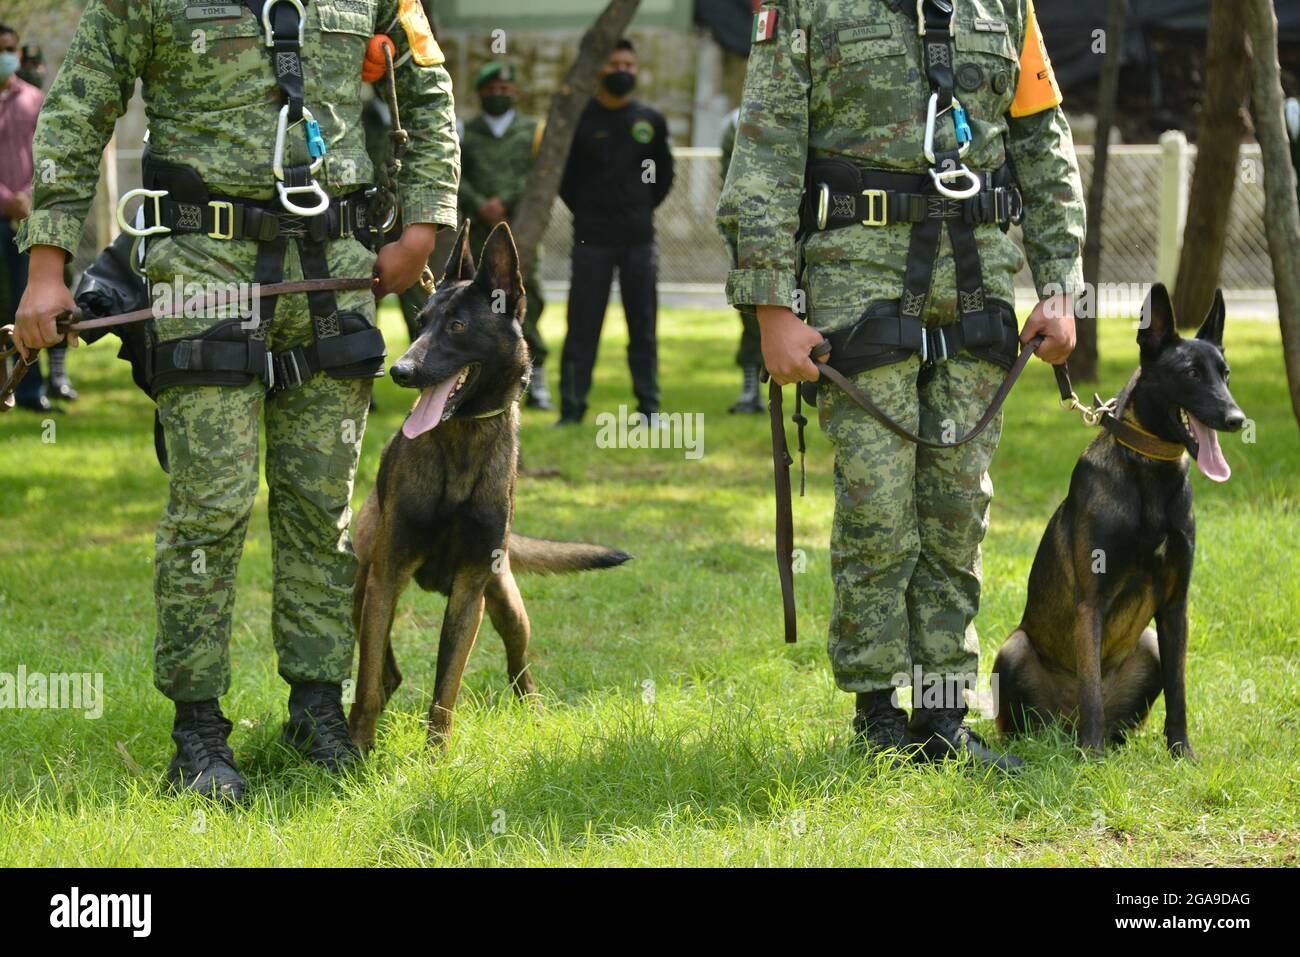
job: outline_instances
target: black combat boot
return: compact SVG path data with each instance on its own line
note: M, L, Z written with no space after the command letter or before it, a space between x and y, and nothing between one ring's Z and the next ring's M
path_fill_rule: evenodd
M936 707L915 706L903 745L914 748L915 757L920 760L934 761L968 756L975 764L995 767L1005 772L1015 771L1023 766L1023 761L1013 755L994 750L976 733L963 724L967 711L962 694L963 685L950 683L945 686L944 706ZM962 702L957 706L947 706L952 702Z
M739 398L729 409L729 413L763 413L765 409L761 396L759 385L760 370L758 366L752 365L745 365L743 369L742 389Z
M221 712L216 698L197 702L176 702L176 715L172 735L178 749L169 766L167 777L174 790L190 790L210 799L240 803L247 783L237 769L227 739L233 725Z
M334 773L361 755L351 739L342 706L340 685L321 682L303 682L292 685L289 701L289 719L284 728L283 740L307 758Z
M904 744L907 722L907 713L893 702L894 688L856 694L856 712L853 724L856 738L869 752L899 748Z
M525 405L532 408L536 408L543 411L552 411L554 407L553 400L546 381L544 370L541 364L534 364L525 395Z

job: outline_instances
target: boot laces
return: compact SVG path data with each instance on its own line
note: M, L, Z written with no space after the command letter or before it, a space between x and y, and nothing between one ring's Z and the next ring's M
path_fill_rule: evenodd
M194 759L205 768L217 760L234 767L233 752L228 743L227 737L233 725L218 711L204 711L195 715L193 726L184 730L187 747Z

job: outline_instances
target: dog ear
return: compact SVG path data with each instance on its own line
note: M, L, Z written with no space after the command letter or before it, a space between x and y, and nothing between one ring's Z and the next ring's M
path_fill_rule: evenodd
M1221 288L1216 290L1214 301L1208 313L1196 335L1197 339L1207 341L1222 349L1222 344L1226 311Z
M483 248L479 268L474 280L477 287L489 298L493 312L514 320L517 307L522 298L523 282L519 267L519 256L508 225L502 223L494 227Z
M1172 304L1167 288L1162 284L1157 282L1152 288L1143 306L1137 339L1143 358L1153 358L1164 348L1178 338L1173 312Z
M475 264L473 259L469 241L470 227L470 220L466 218L459 230L451 252L445 267L442 283L453 282L472 279L475 274Z

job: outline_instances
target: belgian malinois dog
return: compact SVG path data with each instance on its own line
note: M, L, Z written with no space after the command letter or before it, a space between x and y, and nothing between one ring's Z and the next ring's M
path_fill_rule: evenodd
M517 253L509 228L502 223L488 235L477 270L469 248L468 221L461 229L443 277L422 313L423 331L390 370L396 385L422 390L405 423L383 449L377 483L363 505L356 524L355 548L359 563L352 608L361 650L355 702L350 713L350 735L364 752L372 745L378 715L401 681L390 640L395 604L412 577L421 588L448 596L438 648L434 693L429 715L429 742L438 746L450 736L455 698L485 610L505 644L510 685L522 698L536 692L526 656L531 626L513 573L577 571L617 566L631 557L622 551L597 545L546 541L512 533L517 463L518 400L531 366L521 327L525 300Z
M1059 719L1076 728L1080 746L1094 755L1142 723L1162 689L1166 698L1166 742L1172 755L1194 757L1187 732L1185 670L1188 635L1187 598L1194 551L1195 527L1187 452L1210 481L1225 482L1230 474L1216 431L1239 431L1246 418L1228 389L1229 369L1222 346L1225 311L1221 291L1194 339L1179 337L1167 289L1156 284L1147 299L1138 336L1141 366L1120 397L1123 419L1157 441L1144 441L1147 452L1135 451L1106 429L1084 450L1073 471L1068 494L1047 525L1030 572L1026 607L1019 627L1004 641L993 667L1000 699L998 728L1014 733L1043 720Z

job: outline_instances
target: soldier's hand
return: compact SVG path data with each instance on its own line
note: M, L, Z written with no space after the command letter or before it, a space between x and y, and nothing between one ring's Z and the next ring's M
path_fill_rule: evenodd
M822 340L820 333L802 321L792 310L782 307L759 305L756 310L760 327L763 358L768 372L781 386L794 382L818 380L820 374L809 354ZM828 361L829 354L821 360Z
M48 246L33 246L31 252L28 283L16 313L14 340L25 359L41 349L59 344L66 337L57 330L56 319L62 313L77 309L73 298L63 281L63 266L65 255L62 249ZM76 333L67 335L72 344L76 344Z
M1025 344L1038 335L1045 336L1036 353L1038 358L1053 365L1060 365L1068 359L1076 344L1076 333L1072 298L1064 293L1040 301L1035 307L1021 331L1020 341Z
M405 292L419 280L436 243L436 225L423 223L413 223L405 227L398 241L387 244L380 249L374 269L378 282L373 293L377 299L389 294Z

